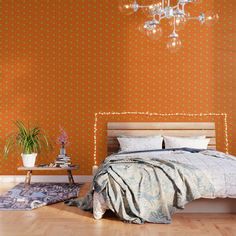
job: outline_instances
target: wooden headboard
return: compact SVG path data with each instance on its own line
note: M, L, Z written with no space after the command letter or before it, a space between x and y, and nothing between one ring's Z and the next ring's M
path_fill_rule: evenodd
M189 136L195 136L204 135L208 138L210 138L209 149L216 149L216 139L215 122L109 122L107 125L107 132L108 142L107 149L109 155L113 153L118 152L119 148L119 144L117 138L119 136L147 136L161 134L159 135L178 136L186 137Z

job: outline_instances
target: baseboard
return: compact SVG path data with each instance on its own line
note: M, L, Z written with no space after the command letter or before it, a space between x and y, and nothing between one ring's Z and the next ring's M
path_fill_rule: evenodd
M177 212L179 213L236 213L236 198L231 198L233 199L226 198L222 199L216 198L218 199L201 199L195 200L190 203L186 205L185 209L182 211Z
M31 181L34 182L68 182L68 176L66 175L32 175ZM25 178L25 175L1 175L0 178L0 183L12 183L16 182L16 183L20 182L24 182ZM91 182L93 177L92 175L73 175L75 182L83 183L87 182Z

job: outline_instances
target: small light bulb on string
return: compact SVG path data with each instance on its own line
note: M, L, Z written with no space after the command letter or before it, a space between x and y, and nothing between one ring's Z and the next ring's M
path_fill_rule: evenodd
M186 17L183 15L179 15L174 19L173 17L169 22L170 26L172 26L173 28L175 22L176 27L176 31L178 31L184 29L185 25L187 21Z
M119 8L120 12L126 15L130 15L134 13L138 10L139 6L137 2L135 1L137 0L119 0Z
M147 21L143 24L141 24L138 28L141 33L147 36L151 39L154 40L158 40L162 35L162 29L159 25L159 21L154 18L152 20L148 21Z
M205 22L206 26L213 26L219 19L219 15L213 11L211 10L207 11L204 15L205 15Z
M182 46L182 43L180 39L178 38L180 37L170 37L168 42L167 43L167 49L171 51L170 52L174 53L178 51Z
M162 34L162 29L158 24L156 27L151 30L147 30L146 33L149 38L153 40L157 40L161 38Z
M180 39L179 40L179 36L176 32L175 21L175 16L174 18L174 29L172 33L170 34L169 39L166 46L167 46L167 49L171 51L170 52L174 53L178 51L182 46L182 43Z

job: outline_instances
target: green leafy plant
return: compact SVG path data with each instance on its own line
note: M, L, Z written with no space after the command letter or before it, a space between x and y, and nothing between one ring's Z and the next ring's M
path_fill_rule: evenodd
M18 132L13 133L9 135L6 141L6 143L4 147L4 157L6 158L9 154L12 151L16 148L19 148L22 153L25 154L38 153L44 148L49 149L47 150L51 149L51 145L46 135L40 127L36 127L30 128L31 127L26 127L22 121L17 120L13 123L18 127Z

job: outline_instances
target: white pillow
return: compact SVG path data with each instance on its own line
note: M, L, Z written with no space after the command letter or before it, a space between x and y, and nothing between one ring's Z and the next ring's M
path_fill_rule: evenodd
M163 139L163 137L159 135L157 136L151 136L135 137L129 136L131 137L119 137L117 138L119 142L120 146L121 152L127 152L138 151L149 150L162 149Z
M207 149L210 139L202 138L198 138L178 137L174 137L164 136L164 141L166 150L168 148L181 148L185 147L190 148L203 149Z
M170 138L168 137L173 138L185 138L190 139L188 138L193 139L204 139L207 137L204 135L200 135L202 136L164 136L162 137L166 137Z

